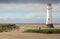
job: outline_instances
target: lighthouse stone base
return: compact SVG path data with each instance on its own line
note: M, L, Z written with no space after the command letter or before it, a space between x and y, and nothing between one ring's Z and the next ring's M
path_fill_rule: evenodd
M53 24L46 24L47 28L54 28Z

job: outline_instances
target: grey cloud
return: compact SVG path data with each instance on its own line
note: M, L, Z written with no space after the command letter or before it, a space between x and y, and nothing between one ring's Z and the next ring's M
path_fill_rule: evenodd
M48 1L46 0L0 0L0 3L40 3L44 4ZM52 0L52 4L53 3L55 4L60 3L60 0Z

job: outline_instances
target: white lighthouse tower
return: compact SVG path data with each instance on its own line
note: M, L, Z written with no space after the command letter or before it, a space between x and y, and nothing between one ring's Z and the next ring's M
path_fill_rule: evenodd
M47 7L47 14L46 23L47 27L52 28L53 28L52 19L52 9L51 0L48 0Z

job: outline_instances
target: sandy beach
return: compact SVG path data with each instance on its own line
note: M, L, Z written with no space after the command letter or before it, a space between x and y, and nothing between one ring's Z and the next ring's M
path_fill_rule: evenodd
M20 29L18 31L4 32L3 33L0 33L0 39L60 39L60 34L22 33L23 30L25 30L25 29L38 29L38 27L34 27L34 26L32 27L32 26L22 26L20 25L21 26ZM55 27L57 27L56 25ZM36 25L35 25L36 26Z
M35 33L22 33L19 31L10 31L12 32L8 32L0 33L0 39L60 39L60 34L47 34Z

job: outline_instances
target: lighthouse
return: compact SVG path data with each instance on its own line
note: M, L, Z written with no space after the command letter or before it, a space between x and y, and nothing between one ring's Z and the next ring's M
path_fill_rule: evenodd
M52 17L52 9L51 0L48 0L47 3L47 15L46 22L46 26L49 28L53 28Z

